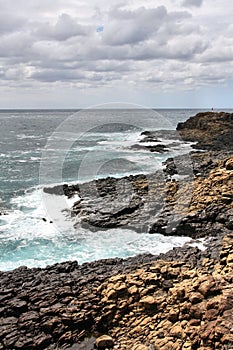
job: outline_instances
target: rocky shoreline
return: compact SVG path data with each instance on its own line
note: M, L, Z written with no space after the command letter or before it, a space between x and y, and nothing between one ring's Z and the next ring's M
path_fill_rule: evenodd
M187 235L194 238L207 237L205 251L189 246L174 249L160 256L142 255L127 259L111 259L80 265L76 261L53 265L43 269L22 267L10 272L0 272L0 349L88 349L150 350L187 349L233 349L233 192L233 158L232 145L233 115L228 113L201 113L186 122L178 125L177 129L184 140L198 142L195 146L203 151L195 150L188 155L166 160L162 171L150 176L141 175L124 178L120 180L110 178L80 186L66 186L55 189L69 196L78 193L82 200L74 205L72 213L77 219L77 225L86 225L92 229L106 229L110 227L132 227L138 231L147 229L149 233L158 232L165 234ZM128 188L129 194L126 201L116 205ZM151 139L158 136L148 132L145 137Z

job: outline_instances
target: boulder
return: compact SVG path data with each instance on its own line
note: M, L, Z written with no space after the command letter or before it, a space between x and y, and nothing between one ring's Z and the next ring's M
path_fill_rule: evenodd
M103 335L99 337L98 337L95 342L95 344L98 349L102 349L111 348L114 346L114 342L113 338L108 335Z

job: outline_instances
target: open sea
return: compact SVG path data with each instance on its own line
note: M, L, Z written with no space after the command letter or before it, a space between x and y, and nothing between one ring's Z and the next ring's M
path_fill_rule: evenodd
M190 239L182 237L164 237L158 234L151 235L145 232L137 233L129 229L116 228L103 231L91 232L83 228L75 230L68 212L76 198L67 199L63 196L46 195L52 198L45 198L42 187L57 184L83 182L98 178L109 176L120 177L124 175L143 173L149 173L161 167L163 161L171 156L188 152L191 146L181 142L168 153L160 154L138 149L131 146L139 143L141 131L163 129L170 130L175 129L178 122L184 121L189 117L196 114L198 110L150 110L129 108L131 109L97 109L81 111L53 110L0 110L0 160L1 164L0 181L0 256L0 270L4 271L13 269L23 265L30 267L43 267L55 263L70 260L76 260L81 263L104 258L121 257L125 258L141 253L150 253L157 254L168 250L175 246L179 246Z

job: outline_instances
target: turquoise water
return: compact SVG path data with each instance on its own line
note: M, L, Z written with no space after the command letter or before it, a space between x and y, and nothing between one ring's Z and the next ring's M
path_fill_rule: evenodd
M190 115L195 115L197 111L187 110L167 110L159 111L127 109L123 110L99 110L82 111L77 113L73 111L24 111L0 111L0 159L1 163L0 184L0 203L1 211L7 214L0 216L0 270L8 270L23 265L30 267L41 267L58 262L69 260L76 260L80 263L103 258L116 257L126 257L146 252L157 254L184 243L187 239L180 237L164 237L160 235L150 235L146 232L137 233L129 229L112 229L104 232L98 231L94 233L84 229L75 230L69 214L73 201L61 196L45 198L42 190L44 185L52 185L56 183L66 183L90 180L111 175L117 177L124 175L140 173L149 173L161 167L161 163L168 157L175 154L180 154L188 151L189 146L181 143L169 154L158 154L132 149L132 145L137 144L140 140L140 134L143 130L154 129L175 129L177 122L186 120ZM47 203L56 203L56 209L52 215L53 224L50 223L51 213Z

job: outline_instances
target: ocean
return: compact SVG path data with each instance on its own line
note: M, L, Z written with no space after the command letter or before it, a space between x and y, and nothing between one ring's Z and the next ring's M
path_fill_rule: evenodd
M120 177L126 175L152 172L161 167L164 160L171 156L188 152L191 146L181 142L166 153L154 153L132 147L140 141L142 131L163 129L174 130L178 122L184 121L189 117L196 114L199 110L153 110L129 108L125 109L103 109L99 108L79 111L71 110L0 110L0 159L1 163L0 184L0 259L0 270L7 271L21 266L34 267L42 267L63 261L76 260L80 263L106 258L119 257L124 258L141 253L159 254L190 240L186 237L164 237L158 234L151 235L146 232L137 233L130 229L115 228L104 231L91 232L84 228L74 229L69 211L76 198L67 199L67 197L44 194L43 187L58 184L83 182L107 176Z

